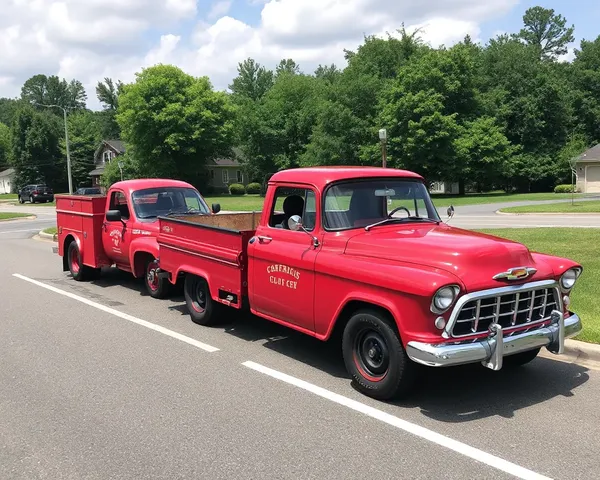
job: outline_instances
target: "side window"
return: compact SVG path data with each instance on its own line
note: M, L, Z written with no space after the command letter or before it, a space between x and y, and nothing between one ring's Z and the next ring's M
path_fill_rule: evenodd
M311 231L315 229L316 209L315 192L309 189L285 187L278 187L275 193L274 203L269 220L269 226L275 228L289 229L288 224L288 219L294 215L299 215L302 219L303 224L307 231Z
M127 221L130 217L129 209L125 195L121 191L116 191L112 193L110 202L109 207L110 210L119 210L123 219Z

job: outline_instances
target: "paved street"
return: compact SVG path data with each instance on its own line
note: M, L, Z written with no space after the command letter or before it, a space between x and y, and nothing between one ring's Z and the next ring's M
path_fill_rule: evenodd
M52 253L52 243L27 239L29 229L53 222L50 211L43 218L0 224L0 280L2 316L0 327L0 479L71 478L271 478L360 479L364 478L457 479L551 478L578 479L596 478L599 467L600 372L578 365L540 358L518 372L494 372L472 367L425 372L413 397L399 404L379 403L355 392L349 384L337 346L322 343L260 319L230 317L222 327L204 328L191 323L180 297L160 302L145 295L141 284L118 272L107 271L99 281L78 284L61 271L60 258Z
M53 207L29 206L14 206L8 205L4 202L0 202L0 212L15 212L30 213L36 216L35 219L0 221L0 240L15 238L29 238L36 234L41 230L45 228L51 227L56 225L56 212Z

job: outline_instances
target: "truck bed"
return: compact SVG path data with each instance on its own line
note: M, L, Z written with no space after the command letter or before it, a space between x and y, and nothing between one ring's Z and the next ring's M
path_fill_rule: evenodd
M249 239L253 236L260 220L261 212L245 212L243 213L222 213L215 215L190 215L159 217L159 235L157 240L160 248L160 270L168 272L172 283L185 274L192 274L206 278L212 287L211 294L213 299L237 308L242 308L243 298L247 295L248 277L246 252Z

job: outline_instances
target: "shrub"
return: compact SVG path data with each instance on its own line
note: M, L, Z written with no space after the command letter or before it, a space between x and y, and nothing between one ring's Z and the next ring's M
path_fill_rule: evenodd
M575 192L573 192L573 186L569 184L564 184L562 185L557 185L554 189L554 193L576 193L579 191L575 186Z
M244 195L246 192L244 185L238 183L234 183L229 186L229 191L231 195Z
M246 192L249 194L259 194L261 190L261 186L260 183L254 182L249 184L248 184L246 188Z

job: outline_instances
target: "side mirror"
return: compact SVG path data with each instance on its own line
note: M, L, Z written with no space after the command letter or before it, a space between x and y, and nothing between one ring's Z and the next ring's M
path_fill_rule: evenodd
M221 207L219 203L213 203L212 206L212 212L215 214L219 213L221 209Z
M454 215L455 210L453 206L451 205L450 205L447 210L447 212L448 218L452 218Z
M290 230L294 231L298 231L303 228L302 227L302 220L300 216L298 215L292 215L288 220L288 226Z
M118 222L122 221L122 216L120 211L118 210L108 210L106 213L106 220L112 222Z

